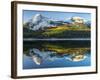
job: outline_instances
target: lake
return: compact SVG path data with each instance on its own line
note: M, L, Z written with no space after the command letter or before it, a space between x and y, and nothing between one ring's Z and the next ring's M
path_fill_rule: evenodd
M68 40L52 41L47 40L45 41L37 40L39 41L33 40L35 41L23 41L23 69L31 69L52 68L68 67L75 67L86 66L90 66L91 64L91 47L90 42L91 44L90 40L86 40L86 41L84 40L80 41L74 40L76 41L72 40L73 41Z

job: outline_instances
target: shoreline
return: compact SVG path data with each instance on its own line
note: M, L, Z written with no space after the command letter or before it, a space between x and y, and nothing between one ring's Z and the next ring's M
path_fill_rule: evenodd
M24 38L23 41L90 41L92 39L88 38L66 38L68 39L64 38L60 39L56 38L51 38L43 39L31 38Z

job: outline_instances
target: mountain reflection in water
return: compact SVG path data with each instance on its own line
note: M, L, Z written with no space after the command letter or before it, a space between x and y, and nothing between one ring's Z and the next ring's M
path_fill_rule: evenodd
M43 68L47 68L58 67L67 67L82 66L89 66L90 64L90 41L53 41L55 42L51 41L53 42L45 41L36 41L32 42L24 42L23 50L24 54L23 63L24 61L23 66L23 68L26 69Z

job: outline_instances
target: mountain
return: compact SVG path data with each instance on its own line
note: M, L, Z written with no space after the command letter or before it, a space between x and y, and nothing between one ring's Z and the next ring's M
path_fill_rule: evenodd
M76 16L72 17L65 20L70 24L73 23L79 23L80 25L80 23L83 24L84 24L84 19L81 17Z
M66 20L66 23L70 25L71 26L75 26L73 28L77 27L76 28L78 27L79 28L85 29L86 28L90 29L91 25L91 21L89 20L87 20L81 17L75 16L73 17L72 17Z
M24 27L33 31L39 30L43 30L47 28L55 27L67 25L67 26L70 25L71 26L72 25L73 27L73 24L78 25L79 23L79 26L86 26L85 25L89 28L90 28L91 22L89 21L87 21L81 17L75 16L68 19L64 21L56 20L51 19L44 16L40 14L37 14L33 16L28 22L24 24ZM81 24L82 25L80 25L80 24Z
M78 23L81 24L79 23L84 24L84 19L81 17L75 16L70 19L75 23Z
M35 14L37 15L33 16L32 20L31 18L27 23L26 22L27 26L25 26L31 30L35 31L40 29L43 30L45 29L43 28L50 27L56 27L58 25L62 25L63 22L61 21L55 21L43 16L40 14Z

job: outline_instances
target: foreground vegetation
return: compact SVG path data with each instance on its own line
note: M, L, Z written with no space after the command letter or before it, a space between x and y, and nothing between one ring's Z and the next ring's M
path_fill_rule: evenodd
M43 29L45 30L38 30L34 31L30 30L25 27L24 27L23 31L24 29L23 37L26 38L89 38L90 36L90 28L89 28L85 26L79 27L81 26L75 26L77 25L69 26L63 25L61 26L54 27Z

